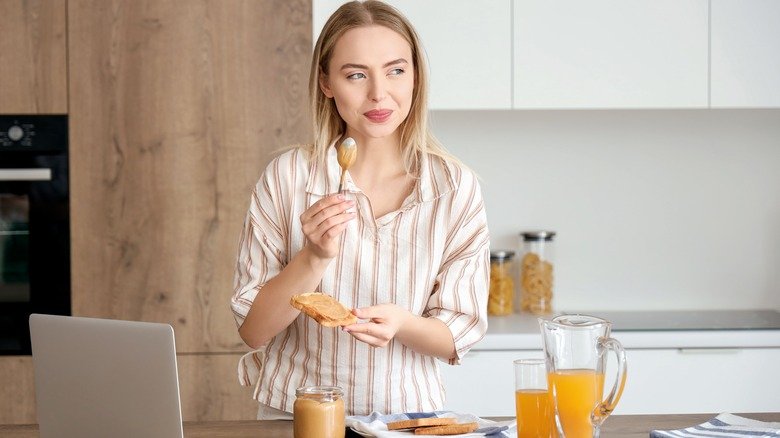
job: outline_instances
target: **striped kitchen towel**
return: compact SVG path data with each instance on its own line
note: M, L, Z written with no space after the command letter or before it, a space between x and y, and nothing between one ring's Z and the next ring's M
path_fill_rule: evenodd
M382 414L375 412L368 416L346 416L346 425L361 436L383 438L394 438L415 435L410 431L388 431L387 424L392 422L412 419L437 417L446 418L456 418L458 423L478 422L479 428L474 433L457 435L461 437L516 437L516 420L497 422L480 418L470 414L460 414L448 411L436 411L432 412L391 414Z
M673 430L652 430L649 438L684 437L732 437L771 438L780 438L780 423L772 423L759 421L746 418L731 414L721 414L704 423L683 429Z

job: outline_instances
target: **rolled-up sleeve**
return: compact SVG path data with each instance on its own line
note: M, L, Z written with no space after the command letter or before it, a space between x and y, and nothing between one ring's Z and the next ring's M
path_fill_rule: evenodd
M445 249L445 256L437 277L434 290L428 301L427 314L444 322L451 331L457 356L449 360L449 364L458 364L471 347L484 337L487 330L487 303L489 287L489 235L485 210L480 188L476 178L470 173L465 173L456 192L453 205L450 237Z
M278 204L274 202L273 193L277 184L272 163L257 184L252 194L249 208L240 237L239 246L234 282L234 292L231 299L231 308L238 327L242 325L258 292L267 281L279 274L284 265L284 252L279 248L284 248L282 230L279 225Z

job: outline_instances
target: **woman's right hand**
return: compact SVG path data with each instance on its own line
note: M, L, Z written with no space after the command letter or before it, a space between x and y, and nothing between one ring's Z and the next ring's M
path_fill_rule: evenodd
M342 193L325 197L316 202L309 208L301 214L300 218L303 232L307 239L306 247L316 256L322 259L332 259L338 254L339 246L339 238L350 221L354 219L356 212L347 210L352 209L356 203L352 200L347 200Z

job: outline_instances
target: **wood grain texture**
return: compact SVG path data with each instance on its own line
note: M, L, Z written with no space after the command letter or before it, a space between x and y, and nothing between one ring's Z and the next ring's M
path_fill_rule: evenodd
M213 422L191 422L183 424L185 437L192 438L208 437L213 438L248 438L252 437L277 438L286 438L291 436L293 432L293 424L289 421L217 421ZM662 415L647 415L613 416L608 418L602 429L601 436L605 438L647 438L651 430L683 428L698 424L712 418L717 414ZM15 438L37 437L37 426L0 426L0 430L2 437ZM750 413L737 415L762 421L775 422L780 421L780 412L754 414ZM509 420L513 417L488 418L499 421ZM346 434L348 438L356 435L349 430Z
M173 324L179 353L244 351L229 307L238 239L253 187L273 153L287 144L305 142L311 137L306 86L311 45L311 0L224 1L156 0L68 0L70 86L73 306L75 315L164 322Z
M177 362L179 374L183 421L190 421L252 420L256 419L258 406L257 402L252 399L253 388L241 386L238 381L236 370L241 354L200 354L194 355L178 355Z
M67 113L66 33L66 0L0 0L0 114Z
M1 356L0 361L0 406L0 424L20 424L36 422L35 399L35 393L33 375L32 361L30 356Z
M183 421L252 420L256 418L258 403L252 399L253 388L239 386L236 370L241 354L185 354L177 356ZM35 390L31 356L7 356L0 358L0 404L0 424L28 424L36 422Z

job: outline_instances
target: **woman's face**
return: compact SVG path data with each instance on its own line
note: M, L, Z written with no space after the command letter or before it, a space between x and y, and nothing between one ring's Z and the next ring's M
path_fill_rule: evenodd
M322 90L327 97L333 98L340 115L347 125L346 135L354 138L360 143L362 139L394 137L397 139L400 135L398 128L409 114L414 86L414 69L410 45L398 33L385 27L373 25L352 29L343 34L336 43L329 63L327 75L322 77L320 83Z

